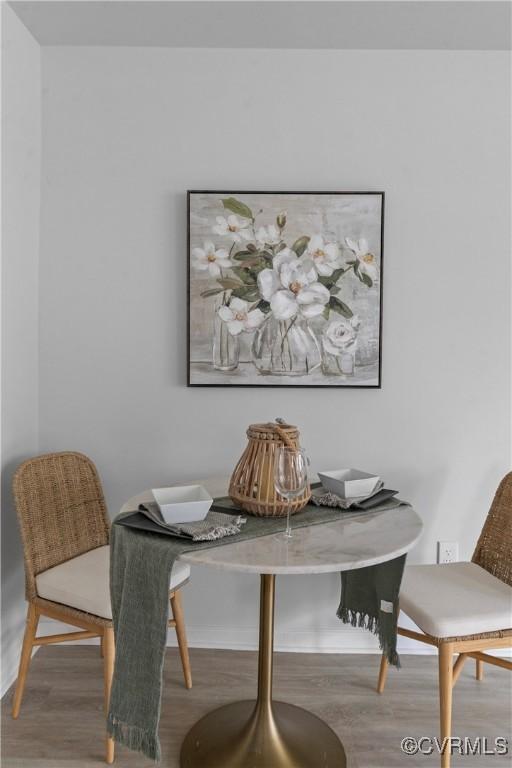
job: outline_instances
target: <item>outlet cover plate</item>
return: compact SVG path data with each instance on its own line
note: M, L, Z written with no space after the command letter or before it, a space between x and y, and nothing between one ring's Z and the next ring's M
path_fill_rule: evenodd
M458 542L450 541L438 541L438 552L437 561L439 564L457 562L459 559L458 546Z

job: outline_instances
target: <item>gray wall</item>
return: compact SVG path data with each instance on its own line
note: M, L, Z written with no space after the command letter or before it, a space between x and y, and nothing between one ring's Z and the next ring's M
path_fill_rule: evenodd
M509 54L501 52L197 50L44 47L43 52L43 166L40 319L40 401L41 449L77 449L90 454L99 465L112 515L127 497L142 489L231 470L244 446L246 425L280 415L299 425L315 467L350 465L375 470L413 502L425 521L425 535L410 560L433 562L437 538L459 540L463 559L469 557L499 477L509 468L510 380L509 170L510 93ZM382 391L186 389L186 188L386 190L383 365ZM257 587L256 580L197 570L186 593L188 630L193 644L251 645L255 638ZM341 630L335 616L339 577L281 578L278 588L278 647L368 648L366 633Z
M2 7L2 158L2 414L1 460L2 468L2 620L1 624L2 662L2 694L14 678L24 624L25 609L22 553L11 493L12 472L19 462L38 452L38 271L41 115L40 47L6 3Z

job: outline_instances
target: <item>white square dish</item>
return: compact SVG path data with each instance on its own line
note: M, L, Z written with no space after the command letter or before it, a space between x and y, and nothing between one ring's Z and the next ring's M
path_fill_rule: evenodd
M380 477L355 469L343 469L321 472L317 472L324 488L343 499L369 496L380 481Z
M203 520L206 516L213 502L212 498L202 485L189 485L164 488L152 489L152 493L166 523L170 524L185 523Z

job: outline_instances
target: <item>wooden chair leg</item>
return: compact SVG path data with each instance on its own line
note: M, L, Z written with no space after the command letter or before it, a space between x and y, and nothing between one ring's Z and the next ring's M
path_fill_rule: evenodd
M18 719L27 676L39 620L39 614L34 604L29 602L25 630L20 660L18 676L13 700L12 715L14 719Z
M174 620L176 623L176 632L179 649L183 670L186 689L192 689L192 679L187 640L186 635L184 616L182 607L180 590L176 590L170 597L171 607Z
M377 687L377 691L379 694L383 693L387 678L389 664L386 657L383 653L381 658L379 674Z
M104 635L101 635L100 638L100 654L101 658L104 658Z
M441 743L444 747L441 757L441 768L450 768L451 749L449 742L451 735L452 705L453 671L452 663L454 648L453 643L441 643L439 647L439 688L440 710L440 737Z
M459 677L466 660L467 660L467 654L460 653L453 667L452 676L452 683L454 686Z
M115 654L115 645L113 628L105 628L102 643L104 658L104 699L105 713L108 712L109 703L112 680L114 668ZM106 761L108 765L114 762L114 740L107 736L106 741Z
M476 679L479 681L483 681L484 664L482 660L478 659L476 661Z

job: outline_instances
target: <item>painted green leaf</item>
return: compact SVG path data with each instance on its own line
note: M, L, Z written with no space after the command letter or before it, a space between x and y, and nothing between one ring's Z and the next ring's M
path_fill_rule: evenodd
M258 304L256 308L261 310L264 314L268 314L270 311L270 304L267 300L261 299Z
M326 305L322 313L323 317L327 320L329 319L330 309L328 305Z
M238 288L244 284L241 281L230 278L218 278L217 281L222 287L225 290L229 290Z
M231 197L229 198L222 199L222 201L224 208L244 218L254 220L253 214L250 208L246 205L235 198Z
M233 258L238 261L241 261L254 260L256 255L255 253L247 250L243 251L238 251L238 252L234 254Z
M254 253L257 251L257 246L252 243L248 243L246 247L247 249L247 251Z
M343 268L334 271L332 275L326 276L319 275L317 279L319 282L333 292L333 293L341 289L336 284L338 280L344 272Z
M243 282L247 285L255 285L256 283L255 277L253 275L246 265L238 267L232 267L231 269L234 274Z
M310 240L310 236L303 236L298 238L290 248L295 252L298 257L302 256L307 247Z
M336 270L335 270L331 276L330 278L333 283L337 283L337 282L345 272L345 268L340 268Z
M362 282L370 288L373 286L373 282L369 275L365 273L359 272L359 277Z
M328 305L331 309L337 312L343 316L347 319L350 319L353 315L352 310L343 302L335 296L331 296Z
M251 302L259 298L259 292L255 286L245 286L236 289L232 291L232 296Z
M330 286L329 290L330 290L331 295L335 295L338 294L341 289L339 285L333 284L335 285Z
M216 288L214 289L209 289L202 292L201 292L200 296L204 298L216 295L220 293L222 293L223 289L221 288Z
M259 274L263 269L267 268L267 264L264 260L260 259L255 265L250 267L250 271L254 279L254 281L256 281Z

